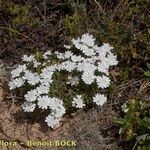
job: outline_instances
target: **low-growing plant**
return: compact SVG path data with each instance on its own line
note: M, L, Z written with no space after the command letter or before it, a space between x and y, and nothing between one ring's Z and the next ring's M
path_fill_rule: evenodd
M70 10L71 14L67 15L66 16L64 19L64 25L69 35L73 36L78 35L77 29L79 29L79 26L83 26L86 16L86 3L85 1L73 0L67 0L66 3L67 3Z
M150 147L150 110L150 103L146 101L141 101L137 99L133 98L131 98L131 99L122 105L123 115L123 116L115 118L114 121L114 123L120 127L119 132L119 133L125 140L126 141L130 141L134 139L137 140L137 145L138 150L148 150Z
M58 126L60 121L64 114L72 110L72 108L82 108L89 105L90 106L94 103L101 106L107 101L107 97L105 96L103 90L109 87L111 81L109 78L109 67L112 66L117 65L118 62L115 55L110 51L114 48L107 43L104 43L101 47L96 44L95 38L87 33L80 38L74 39L73 38L70 45L63 45L68 50L63 53L58 52L52 53L50 50L43 54L40 52L38 52L34 55L29 55L31 56L24 55L22 59L24 63L11 72L12 76L12 80L8 83L11 90L17 88L21 90L24 95L25 100L26 100L22 107L26 112L33 112L37 108L51 111L45 120L49 126L53 128ZM100 94L103 92L104 94Z
M67 30L69 34L74 35L76 32L76 30L81 21L83 21L83 19L81 15L80 14L76 12L77 13L72 14L74 15L68 15L70 16L67 15L64 20L64 25Z
M148 63L147 62L148 71L145 72L144 75L150 77L150 64Z
M37 27L40 23L40 21L38 17L31 17L30 14L31 7L28 3L22 4L11 1L8 2L7 0L6 1L2 0L0 1L1 7L0 5L0 10L3 11L3 9L7 12L5 12L8 16L9 14L9 21L8 19L9 23L8 22L9 28L12 28L14 30L24 31L26 27L28 28L32 28ZM14 34L15 34L15 32L11 32Z

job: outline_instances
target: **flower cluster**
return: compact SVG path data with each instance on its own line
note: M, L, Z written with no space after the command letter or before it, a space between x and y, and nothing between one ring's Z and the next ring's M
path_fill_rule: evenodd
M101 46L97 46L95 38L87 33L81 36L83 37L76 39L72 39L71 44L63 46L68 50L63 53L57 52L56 51L53 55L50 50L43 54L43 58L44 62L38 61L35 54L29 56L25 55L22 57L23 65L19 65L16 69L11 71L12 79L9 83L10 90L24 86L29 85L30 89L28 91L24 96L25 100L26 100L22 107L26 112L33 112L36 108L45 109L49 109L51 113L46 117L45 121L49 126L53 128L58 126L61 119L66 112L66 109L64 104L64 100L54 97L50 95L51 86L53 82L53 77L55 72L65 71L69 73L68 80L65 84L69 84L72 88L80 84L80 81L84 82L87 85L91 85L95 83L97 84L97 87L103 89L109 87L110 83L109 74L109 67L112 66L117 65L118 62L115 55L110 51L114 48L107 43L105 43ZM75 93L77 94L72 100L72 106L78 108L83 108L85 105L85 101L82 94ZM108 100L103 94L96 93L93 97L93 102L101 106ZM54 64L50 64L51 59L55 55L59 61ZM80 52L78 55L73 53L72 49L76 49ZM77 73L76 75L73 75L73 71ZM38 69L40 68L40 71L35 71Z

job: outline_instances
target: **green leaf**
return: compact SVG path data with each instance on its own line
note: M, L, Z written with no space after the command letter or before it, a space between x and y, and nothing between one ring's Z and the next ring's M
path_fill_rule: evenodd
M138 117L137 120L138 125L141 126L142 126L142 122L141 124L142 120L142 119Z
M133 110L129 109L129 111L127 113L125 119L126 117L126 123L130 123L129 124L131 123L132 124L134 120L134 113L135 113L133 108Z
M139 146L138 145L137 150L141 150L141 146Z
M125 124L125 120L122 118L117 117L117 119L116 117L113 121L113 123L120 125L124 125Z
M143 74L146 76L150 76L150 71L148 71Z
M119 129L119 133L120 135L124 134L126 130L128 127L128 125L125 125Z
M147 66L150 70L150 63L147 63Z
M146 127L146 128L150 129L150 118L146 117L143 119L138 119L138 123L142 126Z

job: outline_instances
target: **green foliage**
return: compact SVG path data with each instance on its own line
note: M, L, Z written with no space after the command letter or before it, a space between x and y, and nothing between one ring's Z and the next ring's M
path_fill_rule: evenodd
M143 101L143 102L134 98L132 98L123 105L122 108L124 112L124 116L122 117L118 117L114 119L114 123L120 127L119 132L120 135L127 141L129 141L133 139L137 139L139 147L138 146L139 150L147 150L146 149L146 148L150 146L150 110L150 103L145 101ZM145 134L146 136L146 137L144 136ZM140 136L140 140L139 138ZM143 148L145 147L145 149ZM146 138L143 138L144 137Z
M150 37L149 22L148 0L139 0L135 2L128 0L122 1L118 0L112 1L101 0L97 0L87 1L83 1L71 0L66 2L70 7L71 13L65 17L64 21L64 25L67 31L67 35L74 37L75 35L77 36L81 33L89 32L98 37L98 42L102 43L109 42L114 48L117 55L119 59L120 71L120 75L121 81L126 81L135 78L134 74L139 74L136 72L132 74L132 68L142 69L144 70L142 63L150 59L150 46L149 41ZM128 67L121 69L123 65ZM82 8L82 12L81 9L79 9Z
M148 71L145 72L144 75L150 77L150 64L148 63L147 62Z
M87 106L87 108L93 106L93 102L92 99L95 94L99 91L100 93L100 89L97 87L96 83L94 83L91 85L86 85L81 79L79 84L75 86L72 86L66 83L68 80L69 73L65 71L60 71L55 73L54 72L53 78L53 82L52 82L49 94L49 96L56 97L57 97L64 100L65 107L68 113L72 111L72 103L71 105L72 100L77 94L82 95L84 102ZM76 71L75 70L71 76L75 77L76 76L80 76L80 73Z
M69 33L69 34L74 35L76 33L77 27L80 22L82 19L81 15L77 13L76 13L71 16L66 16L66 18L64 20L64 24L67 29Z
M18 25L24 25L29 27L30 28L35 26L39 24L39 22L38 18L30 17L29 13L30 11L30 6L28 4L22 5L11 3L8 4L8 9L11 15L15 16L14 18L13 16L12 22L12 26L14 27Z
M86 1L84 0L66 0L66 2L71 10L73 12L71 13L76 12L80 12L84 11L85 13L86 9Z
M64 19L64 25L67 30L68 34L72 36L78 35L76 34L78 33L77 30L79 30L80 27L83 26L83 23L86 17L86 3L84 1L74 0L68 0L67 3L71 12L71 14L70 15L66 15L66 17Z
M9 28L11 25L11 28L16 29L23 30L21 29L25 27L29 28L32 28L38 26L40 22L39 19L39 18L31 16L30 12L31 6L27 3L23 4L12 2L14 1L9 1L9 2L6 0L7 1L2 0L0 1L1 7L0 5L0 10L3 10L4 9L6 14L9 16L9 20L7 20L9 23Z
M74 90L69 86L66 83L68 78L67 77L68 73L63 71L61 72L56 72L53 77L53 82L50 89L49 96L56 97L57 97L64 100L64 104L66 109L68 113L72 111L72 103L71 103L73 98L76 94Z
M143 135L137 138L138 142L139 140L139 145L137 146L137 150L149 150L150 148L150 136L148 134L144 134L146 135Z

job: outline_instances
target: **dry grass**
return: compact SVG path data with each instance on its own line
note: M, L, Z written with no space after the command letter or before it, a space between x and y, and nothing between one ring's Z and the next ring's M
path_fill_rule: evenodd
M112 120L115 115L116 115L114 112L109 106L105 105L104 107L100 109L99 108L95 109L97 110L93 109L87 112L81 111L77 112L76 116L72 120L69 126L69 135L66 137L69 139L73 139L77 140L77 147L72 150L122 150L115 144L114 139L115 138L111 135L106 137L104 137L103 132L112 128ZM110 133L111 134L114 132Z

